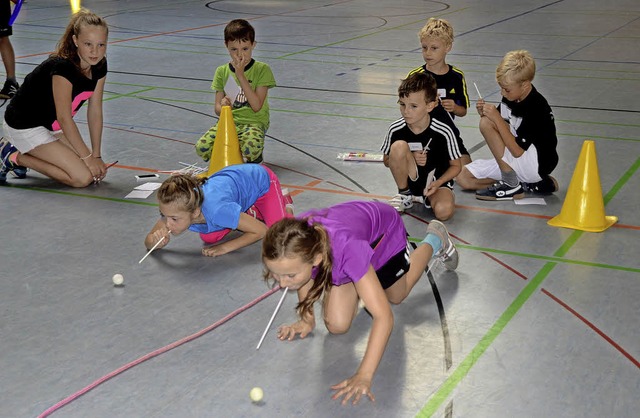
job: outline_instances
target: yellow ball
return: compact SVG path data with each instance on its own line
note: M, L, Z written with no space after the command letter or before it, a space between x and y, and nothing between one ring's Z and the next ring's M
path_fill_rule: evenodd
M251 400L251 401L256 403L261 401L263 398L263 394L264 396L263 390L259 387L256 387L252 388L249 395Z
M118 273L113 275L112 280L114 285L119 286L123 285L124 279L123 275Z

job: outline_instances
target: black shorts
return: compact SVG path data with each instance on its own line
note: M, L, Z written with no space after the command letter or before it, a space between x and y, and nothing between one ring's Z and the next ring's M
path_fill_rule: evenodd
M413 196L424 196L424 188L426 187L427 177L428 173L425 166L417 166L418 174L418 178L414 181L410 178L408 178L408 186ZM449 181L440 187L446 187L453 190L454 182L453 180L449 180Z
M11 16L12 11L11 10L10 0L0 0L0 38L5 37L12 35L12 28L9 24L9 20Z
M400 251L389 260L380 268L376 272L378 278L381 284L383 289L387 289L397 282L401 277L409 271L410 262L409 243L408 243L404 250Z

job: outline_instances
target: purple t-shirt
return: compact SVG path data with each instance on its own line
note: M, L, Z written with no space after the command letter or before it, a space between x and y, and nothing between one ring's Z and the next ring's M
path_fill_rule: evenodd
M407 244L406 230L400 216L393 207L385 203L378 202L352 201L321 209L314 209L301 214L299 218L309 218L309 224L320 223L328 233L333 257L332 280L333 285L340 285L360 280L368 270L370 264L376 271L387 263L393 256L404 250Z

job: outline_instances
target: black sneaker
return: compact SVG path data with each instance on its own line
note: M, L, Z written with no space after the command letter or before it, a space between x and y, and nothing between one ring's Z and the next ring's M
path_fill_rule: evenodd
M548 176L539 182L535 183L522 183L523 189L527 192L545 195L551 194L557 191L559 188L557 180L553 176Z
M491 186L483 190L476 191L476 198L480 200L495 201L520 199L525 196L523 187L519 184L516 186L510 186L501 180L500 180Z
M15 96L16 93L19 87L19 85L16 81L7 79L4 84L3 88L0 91L0 99L9 99Z

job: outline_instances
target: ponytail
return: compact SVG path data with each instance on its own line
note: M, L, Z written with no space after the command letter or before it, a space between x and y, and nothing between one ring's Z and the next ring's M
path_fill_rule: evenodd
M317 267L317 273L312 285L305 299L298 303L296 310L300 317L304 318L312 314L314 304L332 285L332 259L330 243L327 232L321 224L317 223L310 225L308 219L284 218L270 227L263 241L262 258L268 260L275 260L285 257L291 258L300 257L304 263L313 263L319 253L323 259ZM267 281L271 279L269 271L264 271L264 277Z
M202 188L207 179L184 174L171 176L164 181L158 190L157 197L160 204L178 204L181 209L188 212L192 212L201 207L204 201L204 194Z

